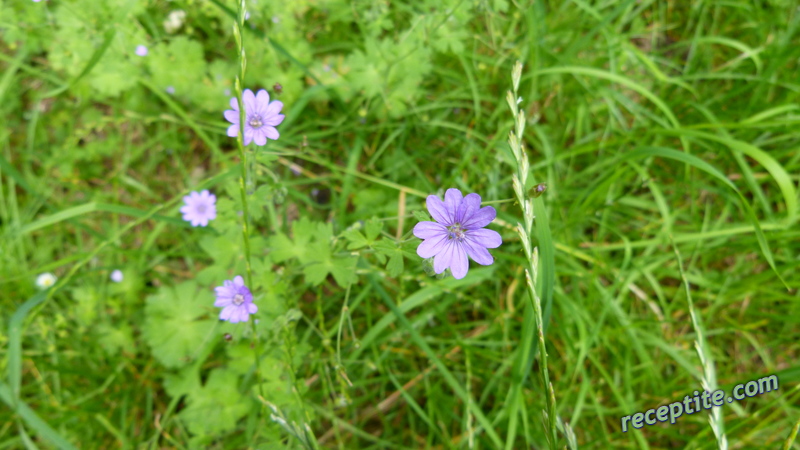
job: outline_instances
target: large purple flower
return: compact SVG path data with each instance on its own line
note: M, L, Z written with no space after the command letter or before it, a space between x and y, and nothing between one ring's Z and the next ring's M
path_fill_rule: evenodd
M258 308L253 302L253 298L251 292L245 285L242 276L237 276L232 280L225 280L223 285L215 288L217 298L213 306L223 307L220 313L219 319L228 321L232 323L245 322L249 320L249 315L257 312Z
M417 254L424 259L434 257L434 272L439 274L449 267L454 277L460 279L465 277L469 266L468 257L482 265L489 265L493 263L493 258L486 248L497 248L502 242L500 235L495 231L483 228L496 218L496 210L490 206L480 208L481 198L478 194L472 193L464 197L458 189L447 189L444 202L434 195L427 196L427 207L436 222L424 221L417 224L413 231L415 236L424 240L417 249Z
M276 128L286 117L280 113L284 103L277 101L270 102L270 97L266 90L259 90L255 96L249 88L243 92L242 98L245 109L244 140L244 146L253 141L260 146L266 145L267 139L277 140L280 136ZM229 137L238 137L240 123L240 116L237 98L233 97L230 101L231 110L224 111L225 119L232 123L226 132Z
M207 226L209 221L216 218L216 208L215 204L216 198L212 193L211 195L207 189L199 193L195 191L191 192L190 195L184 197L184 205L180 210L183 215L183 220L191 222L191 226Z

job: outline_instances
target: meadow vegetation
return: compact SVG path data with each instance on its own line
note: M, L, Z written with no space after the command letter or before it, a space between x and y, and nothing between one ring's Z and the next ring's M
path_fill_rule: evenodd
M800 8L791 0L410 0L246 0L208 0L0 0L0 429L0 449L320 448L361 449L583 448L800 449L800 331L798 193L800 158ZM498 214L487 227L503 237L488 266L471 262L466 276L457 278L420 257L414 226L431 219L426 197L443 197L449 188L476 194ZM725 389L775 373L780 389L658 425L622 431L619 418L682 399L696 390ZM279 139L240 148L222 113L244 89L265 90L283 105ZM244 323L220 322L214 288L238 276L246 281L259 310ZM205 190L216 195L216 217L197 227L181 217L184 195ZM247 63L241 78L240 46Z

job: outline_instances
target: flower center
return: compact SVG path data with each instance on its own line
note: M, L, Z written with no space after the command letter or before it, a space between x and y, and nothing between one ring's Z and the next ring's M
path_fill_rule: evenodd
M201 214L205 213L207 208L205 204L201 204L196 206L196 211Z
M457 224L447 227L448 233L448 238L451 240L455 239L460 242L465 238L467 230L462 228L461 224Z
M241 294L236 294L233 299L233 303L234 305L239 306L243 304L244 302L244 296Z
M260 128L263 124L261 116L256 114L257 115L254 115L250 118L249 125L254 128Z

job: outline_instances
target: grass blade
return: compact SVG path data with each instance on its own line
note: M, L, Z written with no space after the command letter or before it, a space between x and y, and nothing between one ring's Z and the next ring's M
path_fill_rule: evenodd
M9 322L8 341L8 355L7 378L11 388L10 390L11 398L15 401L19 399L21 385L22 363L22 325L25 318L30 311L36 306L44 301L47 297L48 290L43 290L27 300L13 314Z
M415 328L411 324L404 314L397 306L394 301L375 278L374 274L369 274L369 281L388 307L396 317L404 331L408 332L415 343L426 355L441 373L444 379L453 391L476 418L480 425L484 430L496 448L502 447L502 442L493 427L491 423L476 403L470 399L464 389L442 361Z
M74 446L63 437L54 429L42 419L25 403L14 399L10 387L0 381L0 398L5 403L21 417L25 423L41 437L53 444L56 448L64 450L77 450L77 447Z
M791 289L779 272L775 263L773 255L760 224L751 207L745 198L735 185L717 169L701 159L695 156L668 148L660 147L641 147L631 152L626 154L621 157L623 161L629 159L636 159L644 157L657 156L681 161L697 168L711 175L719 180L736 193L739 198L742 208L748 220L753 224L759 245L764 256L772 269L784 286L788 289Z

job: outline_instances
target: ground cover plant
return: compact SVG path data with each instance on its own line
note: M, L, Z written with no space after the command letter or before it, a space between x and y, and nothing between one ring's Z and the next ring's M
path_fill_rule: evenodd
M800 10L793 0L739 1L315 0L285 2L208 0L0 0L0 402L0 448L212 448L217 449L344 448L570 448L800 448L800 324L798 219ZM734 393L736 386L775 375L778 388L643 426L636 414L716 390Z

